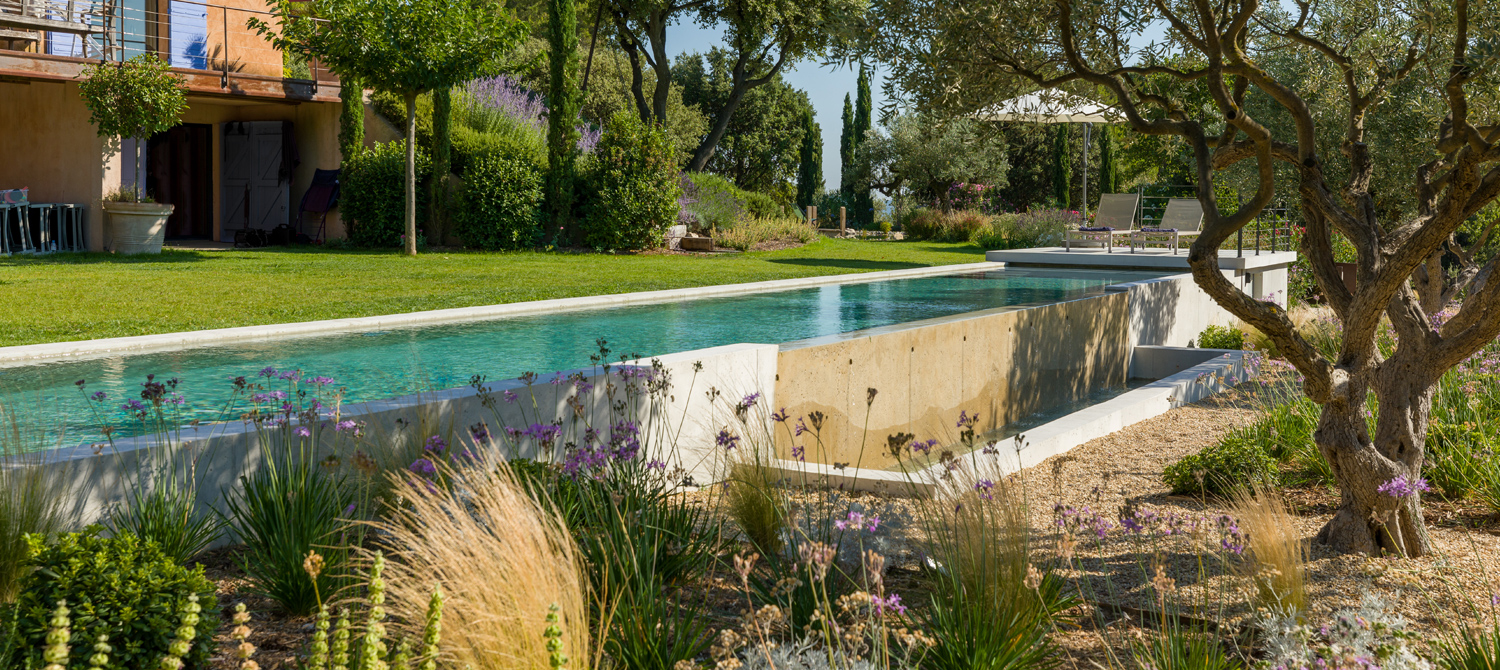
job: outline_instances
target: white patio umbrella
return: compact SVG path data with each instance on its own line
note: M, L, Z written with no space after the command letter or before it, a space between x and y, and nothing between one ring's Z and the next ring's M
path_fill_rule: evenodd
M981 120L1023 122L1049 124L1068 123L1083 123L1085 128L1084 139L1084 157L1088 155L1092 123L1116 123L1122 120L1120 114L1115 110L1092 100L1053 90L1045 90L1016 97L976 112L973 116ZM1087 205L1088 165L1085 159L1083 175L1083 201L1081 209L1086 218Z

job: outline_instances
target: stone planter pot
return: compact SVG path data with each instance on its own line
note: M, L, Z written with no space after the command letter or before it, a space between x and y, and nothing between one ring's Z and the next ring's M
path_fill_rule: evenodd
M149 203L103 202L101 207L107 215L106 226L107 249L122 254L160 253L164 238L166 221L175 207L169 204Z

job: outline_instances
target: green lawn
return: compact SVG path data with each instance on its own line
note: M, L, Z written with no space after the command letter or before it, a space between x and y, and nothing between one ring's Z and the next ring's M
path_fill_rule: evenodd
M435 252L408 259L388 251L325 251L314 248L220 251L169 251L154 257L122 257L105 254L68 254L0 258L0 295L7 296L0 317L0 346L362 316L534 300L930 266L983 261L983 251L974 245L913 242L881 242L823 239L798 249L717 256Z

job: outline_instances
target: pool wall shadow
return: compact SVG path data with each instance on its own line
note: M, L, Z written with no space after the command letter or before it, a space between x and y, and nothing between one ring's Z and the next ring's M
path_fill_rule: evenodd
M995 309L786 344L736 344L655 357L674 385L664 400L639 416L645 433L672 437L654 443L676 445L670 453L650 453L701 484L715 481L724 471L725 451L714 444L718 431L770 432L769 411L784 408L794 419L816 410L825 413L823 464L809 466L829 474L834 464L848 464L839 473L869 471L890 463L883 455L887 435L901 431L951 444L957 437L956 419L961 411L979 415L981 433L1052 404L1080 400L1102 386L1121 385L1131 376L1159 376L1192 366L1206 350L1179 355L1157 350L1159 345L1182 347L1210 323L1226 325L1232 321L1186 274L1108 287L1106 294L1059 303ZM151 437L123 439L101 452L84 445L49 452L49 467L60 469L82 505L85 524L127 498L131 471L151 467L160 454ZM344 406L343 415L400 439L425 440L417 427L444 423L460 432L483 421L493 434L502 427L472 388L465 387ZM199 457L200 504L217 507L238 488L239 478L261 466L261 447L255 426L237 421L185 428L181 440L187 453ZM1212 391L1211 385L1183 386L1178 374L1161 381L1148 412L1129 410L1091 421L1087 429L1071 432L1048 423L1055 435L1044 442L1030 442L1009 457L1017 468L1066 450L1104 429L1115 430ZM493 403L501 424L521 427L531 422L570 421L579 414L543 375L535 415L528 404ZM596 387L583 401L583 413L598 427L608 416L607 381L597 369L577 370ZM739 399L759 392L757 419L742 424L730 409ZM529 399L532 389L514 379L489 384L496 398L508 390ZM792 443L778 428L777 448L789 457ZM873 403L867 403L869 388L878 390ZM718 392L718 402L704 399L711 390ZM807 459L819 459L810 445Z

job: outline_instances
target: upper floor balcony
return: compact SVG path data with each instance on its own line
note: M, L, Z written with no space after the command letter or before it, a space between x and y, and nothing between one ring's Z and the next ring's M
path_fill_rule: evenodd
M87 64L128 59L142 53L154 53L182 76L190 93L202 95L317 101L335 101L339 94L338 78L316 61L306 62L283 54L245 25L251 17L271 21L264 0L220 0L211 3L198 0L0 0L0 79L74 79Z

